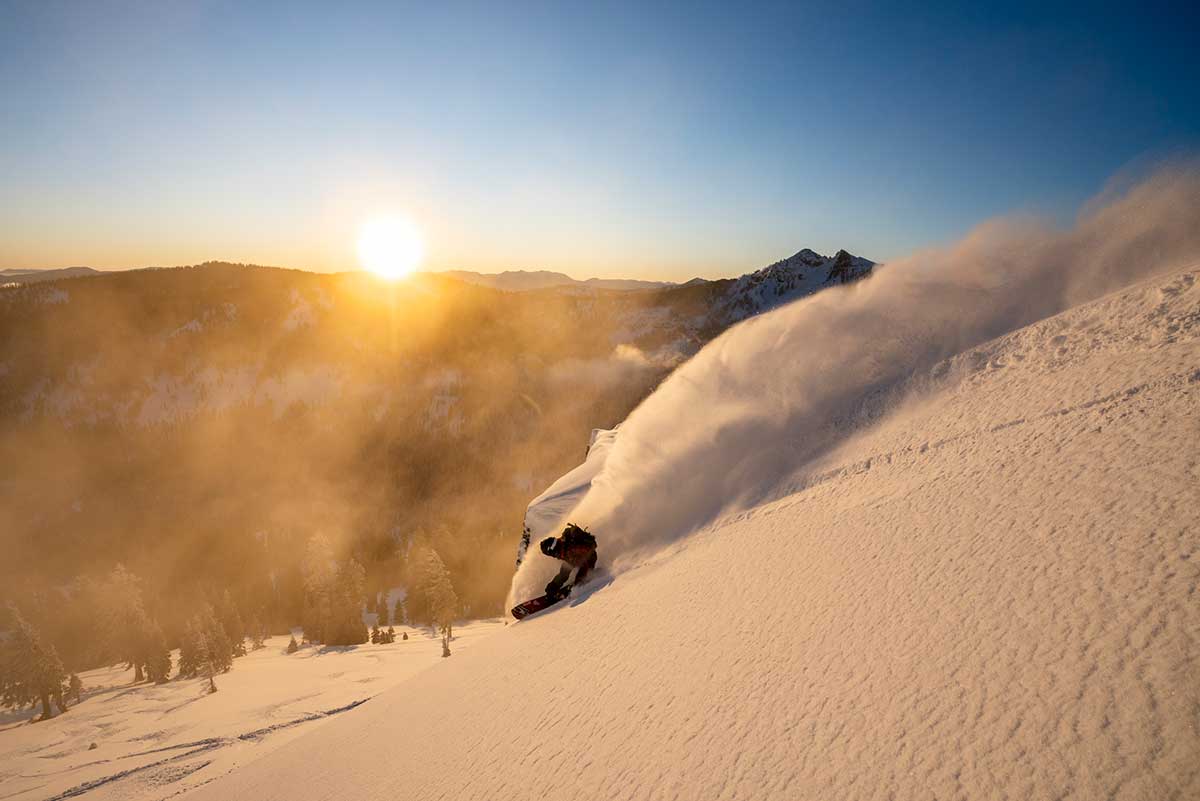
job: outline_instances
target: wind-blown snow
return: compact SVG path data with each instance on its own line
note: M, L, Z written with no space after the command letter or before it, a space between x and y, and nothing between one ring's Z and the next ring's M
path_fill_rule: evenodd
M1192 270L1142 285L985 344L942 364L930 386L882 420L827 448L792 494L719 519L687 539L686 547L643 563L556 610L525 620L198 792L193 798L274 801L441 799L812 799L945 798L1190 799L1200 795L1200 641L1200 513L1195 492L1200 473L1195 451L1200 422L1200 273Z
M518 554L518 563L522 561L529 546L536 547L543 538L560 534L560 521L573 510L587 493L592 481L600 471L617 437L617 430L594 429L591 434L585 460L578 466L562 476L531 501L524 516L524 536Z
M878 414L886 405L886 396L913 389L911 380L940 361L990 339L1153 275L1200 263L1200 173L1194 170L1163 173L1083 216L1071 230L1057 231L1030 221L1003 220L982 225L958 244L877 268L872 277L852 285L833 288L730 329L681 367L627 419L604 470L571 518L601 536L601 558L616 569L682 537L726 510L747 507L789 474L832 447L853 428L855 416ZM537 595L554 568L551 560L534 555L515 578L509 600L516 602Z
M1200 797L1200 503L1200 460L1200 271L1179 267L1196 256L1197 179L1162 178L1064 233L992 225L951 249L886 269L858 289L827 293L734 330L676 374L623 425L604 472L611 484L584 500L602 548L624 571L582 589L571 602L520 623L197 793L195 799L523 799L1190 798ZM1148 280L1084 305L1074 305L1148 276Z

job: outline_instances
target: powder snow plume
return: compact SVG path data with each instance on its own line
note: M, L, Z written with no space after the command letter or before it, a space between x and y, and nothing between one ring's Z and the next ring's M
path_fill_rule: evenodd
M718 515L751 505L842 440L864 414L913 389L936 363L985 341L1142 280L1200 262L1200 167L1193 163L1164 170L1122 192L1111 192L1091 202L1072 228L1064 231L1033 219L999 219L982 224L957 243L878 267L871 278L850 286L832 288L731 328L676 371L625 420L609 460L570 520L588 527L599 539L601 562L617 572L712 521ZM537 553L523 563L512 583L510 602L537 596L556 566Z

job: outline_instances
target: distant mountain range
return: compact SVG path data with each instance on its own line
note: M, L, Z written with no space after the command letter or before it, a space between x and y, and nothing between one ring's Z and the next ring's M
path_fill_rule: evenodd
M341 537L365 564L368 586L387 586L396 550L424 541L436 545L465 603L491 614L503 599L524 507L535 492L578 461L589 430L619 423L667 373L731 325L793 300L868 276L874 263L841 251L831 257L806 250L739 278L671 284L635 281L578 281L556 273L425 273L391 284L361 272L332 274L224 263L154 270L7 270L0 274L0 464L21 466L0 476L0 586L30 576L34 566L54 582L121 560L141 575L155 574L165 595L169 582L239 584L244 566L258 559L293 580L306 537L317 530ZM281 590L264 604L287 604L292 596Z
M451 270L433 274L445 275L467 283L507 291L529 291L568 286L609 290L635 290L658 289L675 285L674 283L631 279L608 279L592 278L580 280L559 272L517 270L491 274L462 270ZM26 284L119 271L100 271L89 267L78 266L66 268L46 269L0 269L0 284ZM696 278L692 282L704 282L705 279Z
M439 273L469 283L506 291L529 291L568 286L612 290L635 290L658 289L676 285L670 282L662 282L628 279L607 279L591 278L584 280L575 279L563 273L542 270L536 271L506 271L496 274L484 274L472 271L452 270Z
M0 270L0 285L7 284L26 284L100 274L100 271L88 267L79 266L74 267L51 269L8 269Z
M576 279L564 273L544 270L531 271L521 270L487 273L463 270L451 270L428 274L444 276L470 284L508 292L521 292L563 288L622 291L642 291L711 285L731 288L731 296L725 304L729 323L758 312L777 301L801 295L832 282L844 283L866 273L874 263L843 251L830 258L804 248L792 256L736 279L709 280L697 277L685 283L631 279ZM85 266L47 269L0 269L0 284L29 284L62 279L100 275L104 272Z

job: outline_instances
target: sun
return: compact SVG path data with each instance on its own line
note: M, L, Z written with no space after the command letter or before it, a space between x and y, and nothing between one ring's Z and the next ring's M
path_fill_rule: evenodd
M424 248L420 232L411 220L402 216L375 218L362 226L358 241L358 255L363 268L382 277L394 280L407 276L419 266L424 255Z

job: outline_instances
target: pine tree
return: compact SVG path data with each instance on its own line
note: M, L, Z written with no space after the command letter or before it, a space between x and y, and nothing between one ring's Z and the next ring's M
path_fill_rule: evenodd
M83 580L77 584L77 600L85 602L96 609L97 620L94 656L105 662L121 661L134 670L134 683L161 676L165 665L168 673L170 657L161 629L156 621L147 614L140 579L119 563L101 582ZM156 666L153 676L148 671L152 662Z
M209 636L212 630L209 626L201 626L196 629L196 651L201 675L207 678L209 683L208 694L216 693L217 689L215 682L215 675L218 669L214 662L214 655Z
M144 634L143 656L147 678L157 684L165 683L169 677L172 664L170 651L167 646L162 630L156 622L150 622Z
M382 594L377 607L378 613L377 626L386 626L391 624L389 611L389 607L386 594Z
M418 575L417 591L418 597L422 598L427 617L427 622L442 635L443 657L450 656L449 644L452 634L452 625L454 617L457 613L459 602L448 573L441 558L433 548L427 548L423 554Z
M251 650L258 650L264 648L264 641L267 636L266 629L262 622L262 615L256 617L252 620L250 628Z
M196 618L188 619L181 642L178 671L178 677L190 678L196 675L200 665L200 658L198 646L199 642L199 635Z
M287 654L293 654L299 650L299 646L293 634L290 639L289 643L287 647Z
M231 657L240 657L246 655L245 640L246 630L238 608L229 591L225 589L220 606L220 621L231 647Z
M324 642L329 645L350 645L366 643L369 638L367 627L363 620L363 605L365 572L356 560L351 559L340 565L336 573L335 584L331 594L332 602L329 629Z
M140 579L121 564L117 564L101 582L86 585L98 612L98 650L102 661L109 662L115 661L122 662L134 670L134 682L139 683L145 679L143 671L146 660L145 648L148 637L149 621L145 611Z
M66 673L52 644L43 641L37 630L22 617L16 607L10 604L9 611L13 624L13 630L0 655L0 704L18 707L40 702L42 706L41 721L54 717L51 703L52 698L62 712L67 710L63 698L69 693Z
M65 679L66 675L64 671L62 680L57 683L51 696L54 703L62 713L68 711L68 706L65 699L69 696L69 685Z
M74 703L78 704L81 700L81 694L83 687L82 682L77 674L71 672L68 683L69 689L69 696Z
M144 680L143 672L145 643L148 638L149 622L145 613L140 579L119 563L109 576L111 599L114 604L115 623L120 629L117 639L121 659L134 668L135 674L134 678L135 684Z
M217 619L213 609L210 605L204 604L198 617L199 627L202 632L208 659L216 672L226 672L231 669L233 658L233 648L225 629Z
M309 541L306 547L303 563L303 579L304 597L301 622L306 640L316 643L326 642L331 624L335 575L332 549L327 539L322 534L316 534Z
M386 634L386 643L394 643L395 639L395 631L393 627L389 625Z

